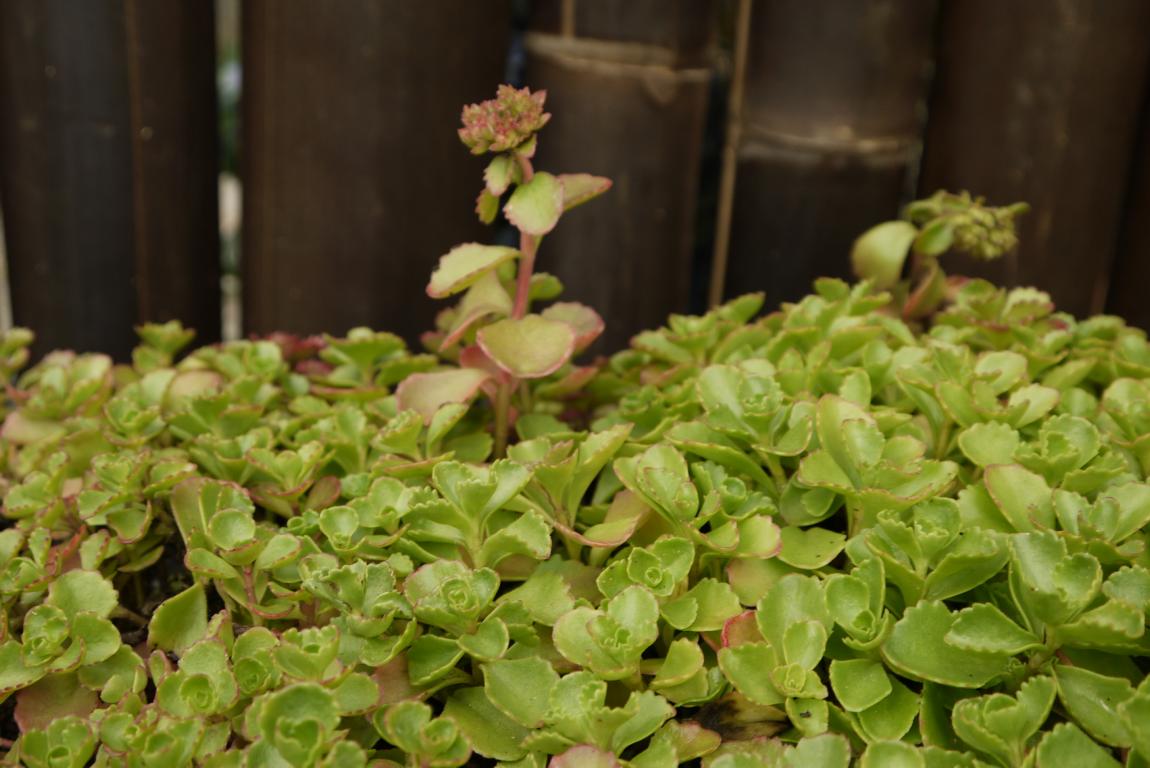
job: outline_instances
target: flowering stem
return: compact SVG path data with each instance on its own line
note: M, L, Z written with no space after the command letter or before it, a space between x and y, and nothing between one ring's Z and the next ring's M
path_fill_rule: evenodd
M524 317L528 309L531 276L532 276L538 243L538 238L525 232L520 232L520 257L515 300L511 316L516 319ZM510 408L511 394L519 382L513 379L499 383L495 405L495 417L494 454L497 459L505 456L509 433ZM521 184L530 181L533 176L533 168L529 159L516 153L515 157L521 172Z

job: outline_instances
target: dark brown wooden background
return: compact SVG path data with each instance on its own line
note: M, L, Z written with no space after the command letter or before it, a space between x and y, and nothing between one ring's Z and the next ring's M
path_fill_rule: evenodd
M471 213L482 164L454 136L460 105L489 97L510 70L533 88L547 88L554 119L542 137L539 165L552 170L600 172L616 180L610 196L572 213L542 247L540 267L563 277L570 296L600 308L611 329L601 349L614 349L670 312L698 310L715 230L715 201L737 0L241 0L243 87L240 169L244 180L243 313L245 333L344 331L359 324L394 330L414 339L438 309L421 291L435 260L456 242L494 237ZM896 215L902 203L939 188L968 189L996 203L1030 201L1019 252L998 263L955 265L1009 284L1037 284L1074 314L1113 312L1150 327L1150 130L1150 4L1143 0L753 0L725 294L764 290L772 304L800 297L818 274L844 274L851 240L870 224ZM6 0L0 4L0 189L14 320L39 333L38 351L65 346L127 355L138 321L180 318L209 342L220 334L220 270L216 180L219 170L214 4L181 0Z

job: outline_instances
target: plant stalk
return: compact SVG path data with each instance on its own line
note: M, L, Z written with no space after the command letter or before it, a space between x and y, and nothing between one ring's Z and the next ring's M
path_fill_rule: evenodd
M523 317L526 313L529 301L530 281L533 272L536 253L538 245L538 238L525 232L520 232L520 257L515 301L511 317L518 319ZM529 159L517 154L516 159L520 167L523 183L529 182L534 174L532 165Z
M508 441L509 429L509 414L512 382L501 381L498 386L495 405L494 448L494 454L496 458L504 458Z
M538 238L525 232L520 232L520 257L515 298L511 316L515 319L522 319L527 311L529 301L530 285L538 243ZM497 459L505 456L509 433L510 404L512 391L519 383L513 378L509 381L501 382L498 389L495 406L495 415L494 454ZM528 158L515 154L521 173L521 184L530 181L534 174L532 164Z
M526 313L529 301L530 282L533 271L536 251L538 242L537 237L522 233L520 240L520 250L521 254L518 274L516 296L512 314L512 318L521 319Z

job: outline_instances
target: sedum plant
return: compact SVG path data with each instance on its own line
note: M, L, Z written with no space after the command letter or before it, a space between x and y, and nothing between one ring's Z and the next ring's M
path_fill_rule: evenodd
M505 454L513 411L522 412L531 399L531 391L520 383L545 378L570 365L573 355L587 347L603 331L603 321L593 309L576 302L555 302L539 313L529 312L533 298L552 298L557 294L555 278L535 271L537 253L544 236L553 230L564 212L609 190L610 180L587 174L550 174L533 168L538 132L551 118L543 109L546 94L503 85L495 99L464 108L459 136L475 155L493 155L484 172L484 183L475 208L482 223L491 224L501 212L520 235L518 248L470 243L460 245L442 257L426 289L433 299L463 293L459 304L439 316L439 332L428 335L429 344L440 354L450 353L458 358L461 368L424 374L406 381L399 391L401 402L423 412L426 419L442 403L466 399L483 386L491 393L494 409L494 453L500 457ZM594 369L571 369L558 389L575 387ZM514 280L506 275L509 268L516 269Z
M144 326L130 365L96 354L52 353L25 371L30 333L17 330L0 339L7 396L0 436L0 734L3 765L249 768L294 766L575 768L989 766L1046 768L1150 764L1147 612L1150 608L1150 343L1114 316L1079 320L1056 311L1045 293L969 281L921 290L947 248L990 255L1011 245L1013 208L992 210L965 196L940 195L911 207L896 244L867 233L855 250L868 281L818 280L813 294L764 316L754 294L634 337L631 348L584 366L571 361L602 324L589 308L558 301L558 281L533 270L538 243L567 207L606 189L607 181L578 175L550 177L530 165L537 133L546 122L542 95L503 88L496 100L466 108L461 139L478 154L492 154L477 209L489 222L501 211L521 235L518 249L466 244L442 258L428 292L462 297L414 354L396 336L356 328L343 338L275 336L190 350L191 333L175 323Z

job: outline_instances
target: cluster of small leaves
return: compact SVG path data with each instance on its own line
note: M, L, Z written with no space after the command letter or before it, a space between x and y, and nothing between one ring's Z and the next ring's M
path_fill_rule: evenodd
M1016 218L1030 209L1024 202L998 208L987 206L982 198L974 198L968 193L955 194L940 190L931 197L908 204L901 220L884 222L873 227L857 239L851 253L852 265L857 278L871 280L877 288L892 291L904 317L916 320L930 315L938 309L961 278L947 278L940 266L939 259L951 250L982 261L996 260L1017 249Z

